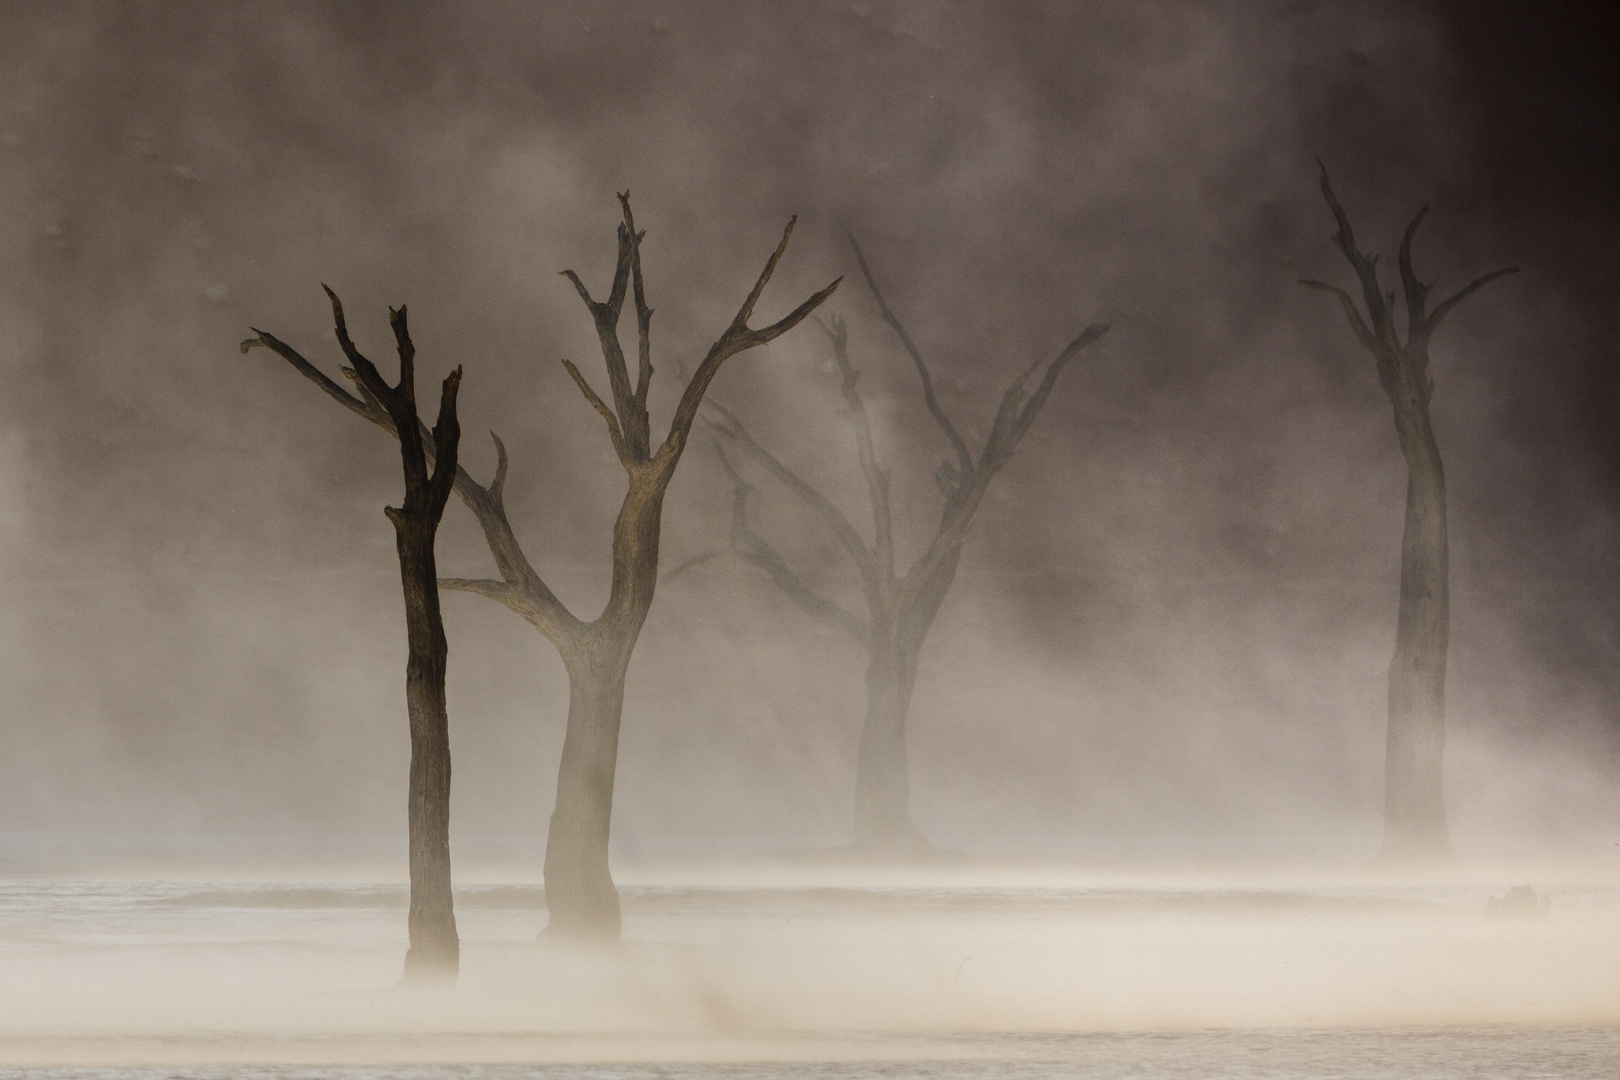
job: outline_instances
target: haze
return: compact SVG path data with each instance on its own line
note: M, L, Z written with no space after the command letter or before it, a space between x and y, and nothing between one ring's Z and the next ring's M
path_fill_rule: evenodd
M1614 79L1600 55L1614 16L1524 18L1506 5L1269 3L972 5L866 1L749 6L714 3L13 3L0 16L0 564L0 866L9 898L6 1037L52 1029L320 1028L309 993L388 986L403 948L404 916L381 901L353 922L226 904L188 925L184 897L248 882L400 883L405 865L404 637L392 532L381 510L401 497L397 446L242 339L261 327L337 372L325 282L342 295L356 341L391 372L387 306L409 304L421 386L461 364L462 461L483 481L494 471L493 429L512 453L505 503L527 553L568 605L591 618L607 594L607 541L624 474L559 359L604 382L591 323L561 270L607 284L621 190L633 193L654 320L654 431L794 214L795 238L759 308L771 320L833 278L882 460L892 468L899 558L915 558L939 517L934 471L949 451L849 252L852 233L932 367L941 405L976 444L1010 380L1096 320L1112 327L1063 377L1039 422L992 487L922 659L908 726L913 819L933 844L964 858L921 870L851 869L813 852L849 843L863 651L792 608L763 574L726 553L668 572L729 544L732 487L705 435L694 440L664 507L663 579L629 673L611 840L635 964L561 1007L576 959L500 951L543 923L535 894L467 908L468 972L450 1030L494 1030L533 1003L549 1030L1043 1030L1486 1022L1614 1024L1620 830L1620 557ZM1457 866L1397 882L1367 868L1381 835L1386 673L1394 631L1405 471L1376 375L1333 303L1297 280L1352 283L1316 185L1320 158L1368 248L1392 271L1401 227L1426 202L1419 271L1446 293L1498 265L1522 270L1453 313L1434 344L1434 419L1450 482L1452 608L1446 794ZM556 652L497 604L446 592L456 880L470 889L537 884L568 704ZM711 394L862 524L866 498L825 336L809 323L727 364ZM133 1007L135 953L29 954L35 934L93 935L80 892L32 915L29 881L131 883L129 935L219 934L216 967L153 953L173 994ZM818 592L855 603L859 582L817 520L758 477L749 516ZM726 920L645 899L689 887L787 890L803 936L774 931L769 895ZM452 503L437 540L442 574L484 578L490 560L471 514ZM1483 923L1485 899L1530 881L1556 905L1543 923ZM1184 901L1211 889L1314 898L1276 919ZM799 891L833 886L900 897L901 908L823 916ZM1428 971L1411 985L1384 971L1348 991L1335 976L1360 955ZM410 1004L384 1022L346 997L333 1026L410 1031ZM948 970L977 948L999 958L963 998ZM1237 982L1222 940L1252 929L1259 967ZM1086 890L1125 890L1130 916L1084 906ZM1304 989L1264 957L1302 958L1316 973ZM249 983L264 978L235 1013L208 988ZM976 890L1035 890L987 914ZM660 1045L636 1057L737 1057ZM94 974L105 1010L76 1002ZM871 993L840 1001L856 967Z

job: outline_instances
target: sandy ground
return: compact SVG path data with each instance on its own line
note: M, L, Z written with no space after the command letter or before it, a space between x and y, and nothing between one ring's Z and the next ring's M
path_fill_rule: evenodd
M1076 1054L1102 1037L1158 1038L1156 1053L1176 1050L1167 1033L1285 1029L1320 1032L1486 1024L1525 1045L1567 1025L1620 1065L1620 1006L1620 876L1610 867L1465 868L1419 879L1341 872L1151 874L1056 868L965 874L959 866L909 872L815 868L624 875L625 945L598 951L536 941L544 915L539 888L509 881L464 885L457 897L464 967L453 992L395 990L404 948L404 888L347 881L0 880L0 1067L54 1064L919 1060ZM1517 915L1489 914L1486 900L1531 881L1546 909Z

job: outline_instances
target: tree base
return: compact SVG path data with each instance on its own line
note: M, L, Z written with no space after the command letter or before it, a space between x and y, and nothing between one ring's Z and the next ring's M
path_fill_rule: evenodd
M1455 858L1446 829L1443 825L1438 828L1387 828L1377 859L1381 864L1408 865L1449 863Z
M459 971L459 950L425 950L418 947L408 950L398 986L411 988L430 987L454 987Z

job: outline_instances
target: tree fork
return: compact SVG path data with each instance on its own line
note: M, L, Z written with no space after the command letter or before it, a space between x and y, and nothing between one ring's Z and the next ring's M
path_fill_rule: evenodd
M653 370L650 348L651 309L646 302L640 259L641 232L635 228L627 192L618 196L622 213L613 283L607 300L597 302L575 272L563 271L586 305L598 333L609 380L611 405L599 396L576 365L563 359L564 368L601 419L629 482L612 535L612 574L608 600L595 621L582 621L557 598L527 559L507 519L503 493L508 464L505 446L492 434L499 459L493 480L483 487L452 462L445 482L476 515L500 577L492 579L440 578L438 588L475 593L498 601L529 622L559 650L569 676L571 705L554 811L548 836L545 879L550 926L559 936L616 940L620 931L619 903L608 869L608 838L625 674L656 589L662 502L709 386L727 359L769 342L796 326L836 291L840 278L810 296L781 319L757 330L748 321L787 246L795 224L792 219L733 320L711 346L683 390L664 441L653 448L646 405ZM345 408L398 437L412 423L394 416L356 368L343 370L362 392L353 396L289 346L265 333L243 344L268 347ZM627 297L635 304L638 340L636 381L632 384L616 328Z
M751 489L721 448L720 457L734 484L732 551L767 572L797 608L859 641L867 650L868 708L859 743L855 792L855 848L867 854L914 854L930 847L911 819L905 726L922 646L956 574L967 531L992 478L1008 461L1041 412L1065 366L1109 329L1106 323L1091 323L1048 364L1034 392L1024 390L1029 378L1042 367L1040 359L1016 378L1004 393L978 460L938 402L930 370L913 338L887 304L858 242L850 235L852 250L883 320L893 330L918 373L924 404L955 453L934 474L944 499L939 526L926 552L902 575L895 572L888 469L877 463L869 415L857 388L859 376L848 355L846 325L840 316L822 324L841 376L842 416L851 426L871 505L874 539L870 547L840 509L756 441L735 414L712 399L704 403L716 417L709 422L717 435L742 451L824 521L853 560L861 577L868 615L864 619L811 592L787 565L780 553L746 524L746 498Z
M451 767L445 685L448 649L440 610L434 549L437 529L455 478L460 431L455 406L463 369L454 368L443 381L437 418L431 433L434 465L431 475L415 398L414 349L408 331L406 307L389 311L401 366L398 385L390 387L372 363L360 353L348 335L342 305L335 292L323 285L332 307L337 338L368 404L383 409L400 441L406 495L401 506L384 508L394 527L406 614L408 649L406 683L411 753L408 794L410 904L408 918L409 944L402 980L408 982L454 979L459 969L459 943L453 907L449 835ZM244 354L260 344L279 352L272 337L256 330L257 337L241 343Z
M1407 315L1406 340L1402 341L1395 322L1396 293L1384 291L1377 276L1377 258L1358 249L1348 216L1333 191L1325 166L1319 160L1321 192L1338 226L1332 240L1350 264L1361 288L1365 319L1347 290L1310 278L1300 284L1335 295L1356 338L1373 358L1381 386L1391 402L1398 439L1409 472L1401 553L1401 580L1395 650L1389 667L1385 775L1385 832L1379 858L1386 860L1444 860L1452 855L1444 803L1445 685L1449 643L1449 545L1444 468L1429 413L1435 382L1428 373L1430 339L1442 320L1464 299L1493 280L1518 270L1511 266L1478 277L1431 311L1425 306L1432 285L1419 281L1412 265L1411 244L1429 208L1420 208L1405 230L1399 247L1398 268Z

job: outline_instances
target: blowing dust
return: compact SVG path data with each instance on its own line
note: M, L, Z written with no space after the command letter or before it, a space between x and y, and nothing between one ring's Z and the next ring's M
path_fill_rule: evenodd
M648 874L625 884L625 944L603 951L536 941L544 901L537 887L509 884L466 886L457 894L464 958L459 986L447 992L397 990L405 894L398 885L8 882L0 912L0 1057L13 1064L733 1061L1026 1057L1052 1047L1017 1048L1018 1032L1087 1033L1167 1030L1620 1024L1620 894L1611 865L1484 867L1404 880L1363 874L1068 870L948 866L912 871L791 868ZM1528 906L1504 884L1528 873L1543 883Z

